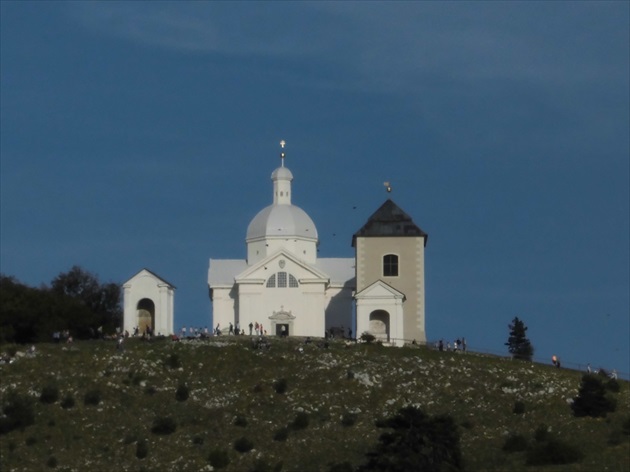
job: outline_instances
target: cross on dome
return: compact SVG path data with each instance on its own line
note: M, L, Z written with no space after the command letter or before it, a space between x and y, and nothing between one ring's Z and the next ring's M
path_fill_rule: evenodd
M281 167L284 167L284 159L286 155L284 151L284 146L285 148L286 143L283 139L282 141L281 139L280 144L282 151L280 154L281 160Z

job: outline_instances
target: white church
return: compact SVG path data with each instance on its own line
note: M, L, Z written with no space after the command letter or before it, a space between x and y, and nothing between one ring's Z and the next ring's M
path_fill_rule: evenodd
M347 335L351 328L353 337L368 332L388 345L402 345L409 342L426 343L425 313L424 252L428 236L391 199L387 199L352 237L355 258L318 258L318 233L313 221L305 211L292 203L292 173L285 165L284 141L282 142L281 165L272 172L273 200L250 221L246 235L247 259L210 259L208 277L213 322L223 334L228 334L230 325L248 334L250 324L259 326L270 335L324 337L327 332ZM130 333L172 334L174 323L174 286L147 269L143 269L124 284L124 329Z
M271 173L273 203L262 209L250 222L246 235L247 259L210 259L208 277L214 324L225 334L231 326L249 333L249 325L260 325L269 335L324 337L326 331L348 334L348 329L355 327L354 337L369 332L387 344L400 345L409 342L426 343L425 322L424 258L427 235L389 198L352 237L355 258L317 258L318 234L313 221L305 211L292 203L292 173L285 165L284 141L282 142L281 165Z

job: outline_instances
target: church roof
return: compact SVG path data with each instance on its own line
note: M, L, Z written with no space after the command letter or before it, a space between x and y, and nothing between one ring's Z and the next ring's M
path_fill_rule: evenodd
M152 271L146 268L144 268L138 272L133 276L123 283L123 285L131 284L133 280L137 277L144 273L149 275L163 283L174 289L176 289L176 287L172 284L161 277Z
M424 237L424 246L426 246L428 235L415 224L410 216L406 213L395 203L389 198L370 216L365 224L353 235L352 244L354 248L357 237Z
M210 259L210 263L208 275L208 283L210 287L225 286L231 286L235 283L235 278L249 268L247 264L246 260L234 260ZM316 265L310 266L329 277L331 284L345 284L352 283L355 275L354 258L323 258L317 260ZM286 257L291 257L291 254L285 254ZM307 266L310 264L301 263Z

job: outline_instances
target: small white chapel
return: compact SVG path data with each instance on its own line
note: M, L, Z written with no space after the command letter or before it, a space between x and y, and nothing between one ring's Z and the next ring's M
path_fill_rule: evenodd
M389 345L402 345L409 342L426 343L425 322L424 253L428 236L389 198L352 237L355 258L319 258L317 254L318 236L315 224L306 212L292 203L292 173L286 166L283 140L280 166L272 172L272 203L258 212L250 222L246 233L247 259L210 259L208 277L213 323L223 334L227 334L230 326L249 334L250 325L259 325L270 335L325 337L326 332L346 335L354 327L353 338L367 332Z

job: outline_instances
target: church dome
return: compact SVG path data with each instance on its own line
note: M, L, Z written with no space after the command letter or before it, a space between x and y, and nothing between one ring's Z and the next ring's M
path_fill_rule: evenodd
M289 180L289 181L293 180L293 176L290 170L283 166L275 169L271 175L271 179L275 181L280 179L283 180Z
M305 211L295 205L289 204L274 204L263 208L253 219L248 226L246 240L249 241L260 239L279 237L294 237L312 239L317 240L317 231L314 223ZM289 170L285 168L278 168L280 169Z

